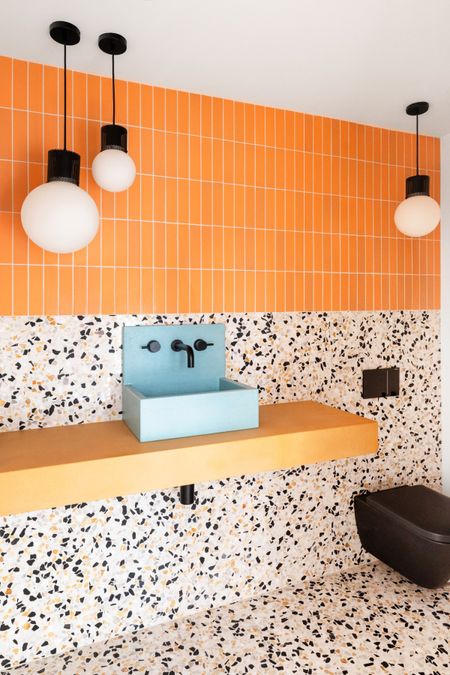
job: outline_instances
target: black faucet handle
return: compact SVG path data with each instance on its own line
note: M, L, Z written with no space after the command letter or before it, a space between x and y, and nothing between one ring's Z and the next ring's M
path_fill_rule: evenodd
M197 339L194 343L194 348L198 351L202 351L206 350L208 346L214 346L214 343L207 343L205 340L201 339Z
M147 343L147 344L142 346L141 348L143 349L147 349L149 352L154 353L158 352L161 348L161 347L160 343L156 340L152 340Z

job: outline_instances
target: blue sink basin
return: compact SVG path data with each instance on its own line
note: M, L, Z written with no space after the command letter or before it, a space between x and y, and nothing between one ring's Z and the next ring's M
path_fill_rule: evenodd
M258 393L257 389L225 378L225 327L220 324L200 324L196 325L124 327L124 349L123 353L124 383L122 388L123 406L123 419L139 440L143 442L259 427ZM174 352L171 347L172 342L178 339L192 346L199 338L209 344L206 350L194 352L195 364L193 368L187 368L187 354ZM143 347L152 341L159 343L159 350L153 353Z
M123 396L124 418L129 427L140 441L151 441L258 427L258 393L255 389L222 377L218 382L216 390L161 396L148 395L131 386L123 385Z

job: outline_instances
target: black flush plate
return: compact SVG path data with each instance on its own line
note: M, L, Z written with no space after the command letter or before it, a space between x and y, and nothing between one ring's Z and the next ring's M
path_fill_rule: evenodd
M362 398L373 398L399 396L400 384L400 373L399 368L379 368L375 369L363 370Z

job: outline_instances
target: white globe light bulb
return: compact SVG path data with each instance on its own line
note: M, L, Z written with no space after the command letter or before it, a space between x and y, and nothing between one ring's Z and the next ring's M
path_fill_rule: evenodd
M110 148L102 151L95 157L92 166L93 177L98 185L103 189L112 192L120 192L126 190L133 184L136 173L135 163L128 153L119 149Z
M29 238L37 245L48 251L56 253L70 253L83 248L88 245L97 233L99 222L99 217L96 203L89 194L74 183L56 180L40 185L29 193L23 203L21 211L22 224Z
M394 216L395 223L398 229L404 234L408 236L415 237L425 236L434 230L440 222L440 208L437 202L432 198L426 195L416 195L407 198L397 206Z

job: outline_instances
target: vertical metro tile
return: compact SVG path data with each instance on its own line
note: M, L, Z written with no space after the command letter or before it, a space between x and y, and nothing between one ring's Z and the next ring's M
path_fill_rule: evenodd
M88 311L87 285L88 279L87 268L83 266L78 267L74 267L73 274L73 310L75 314L80 314L85 315Z
M14 265L13 272L13 306L15 315L27 315L29 312L29 300L28 293L29 289L28 268L24 265Z
M201 97L197 94L189 94L189 133L196 136L200 135L201 128L200 124L201 112Z
M126 125L128 121L127 118L127 107L128 103L127 96L128 96L127 92L128 86L126 81L120 79L116 79L115 83L116 93L116 122L119 124ZM110 114L112 115L112 111Z
M202 310L202 279L201 270L197 269L191 269L189 279L189 289L190 293L189 302L189 313L200 313Z
M166 304L167 300L166 295L166 273L164 269L154 269L154 311L158 313L165 313L166 309Z
M11 107L13 98L12 86L13 76L13 59L5 56L0 56L0 82L3 84L0 88L0 106L8 108Z
M212 133L212 98L208 96L203 95L201 98L201 135L204 137L211 137Z
M145 84L141 84L140 111L140 115L142 127L149 129L153 128L153 87Z
M0 316L10 316L13 312L13 299L12 295L13 281L13 265L0 265L0 286L1 290L0 295Z
M12 139L12 132L13 128L12 123L13 117L13 113L11 109L4 108L0 108L0 128L2 132L0 139L0 160L8 160L12 159L12 150L13 146Z
M202 294L202 311L207 313L211 313L214 311L213 282L213 272L210 270L202 270L201 274Z
M0 212L0 264L8 264L13 262L13 240L14 222L12 213L8 212Z
M111 267L102 267L100 271L101 278L100 276L101 300L100 298L101 306L101 312L105 314L112 314L116 313L116 305L115 270Z
M117 267L115 270L115 312L119 314L125 314L130 311L128 300L128 269Z
M15 59L13 61L13 107L17 109L28 110L28 62Z
M167 292L167 296L166 313L178 313L178 271L175 269L168 269L166 273Z
M72 314L74 310L73 293L73 266L64 266L60 265L58 268L59 276L59 311L61 314L68 315Z
M153 313L154 309L153 297L154 287L153 270L147 268L143 268L141 274L142 274L141 285L141 305L143 313Z
M245 273L245 311L249 313L256 311L256 273L253 271L249 271Z
M256 281L255 282L256 287L255 300L255 312L262 312L266 311L266 276L264 272L256 272L255 277Z
M82 119L85 123L87 114L87 87L88 75L85 73L75 71L72 76L73 96L73 113L74 117Z
M87 75L87 111L88 119L94 121L99 121L101 118L100 104L101 90L101 78L94 75ZM46 82L47 80L47 72L45 71Z
M189 313L190 309L190 286L189 288L190 277L189 270L179 269L178 280L179 296L178 307L178 311L181 313ZM215 308L214 311L222 311Z
M44 265L44 278L43 282L44 288L44 309L43 313L48 315L59 314L59 277L57 265Z

